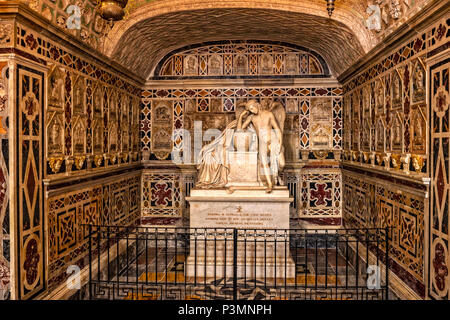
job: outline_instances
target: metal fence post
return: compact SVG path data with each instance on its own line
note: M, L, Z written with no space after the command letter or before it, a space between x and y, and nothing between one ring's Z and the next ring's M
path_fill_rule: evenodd
M386 227L385 230L386 242L386 246L385 258L386 260L385 265L386 275L385 273L386 289L386 300L389 300L389 227Z
M92 300L92 226L93 225L89 224L88 229L89 235L88 233L89 241L89 285L88 283L89 289L89 299Z
M233 275L233 300L237 300L237 237L238 233L237 229L233 229Z

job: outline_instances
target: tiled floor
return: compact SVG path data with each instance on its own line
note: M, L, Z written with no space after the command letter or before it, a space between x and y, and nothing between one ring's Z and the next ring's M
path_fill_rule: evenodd
M296 272L295 277L286 279L282 278L274 279L268 278L262 279L238 278L237 282L240 298L251 299L281 298L288 299L301 297L308 299L306 295L310 294L312 299L327 299L331 298L338 299L346 299L353 294L340 295L331 291L338 286L344 289L355 285L357 280L360 287L364 288L366 275L361 274L357 276L354 268L347 263L345 258L333 248L323 249L312 249L298 248L290 251L292 258L296 265ZM184 267L188 254L184 248L149 248L140 252L138 259L130 260L128 266L120 273L119 278L115 277L111 278L112 282L117 281L130 284L143 285L146 289L131 290L124 299L159 299L165 294L164 290L178 291L184 288L185 293L177 298L184 299L201 299L232 298L233 281L232 274L225 279L217 277L185 277ZM136 290L140 292L136 296Z

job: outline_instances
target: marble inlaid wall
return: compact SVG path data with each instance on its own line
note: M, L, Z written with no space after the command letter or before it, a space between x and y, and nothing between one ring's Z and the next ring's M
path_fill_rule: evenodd
M444 11L434 14L442 17L434 19L434 23L411 37L381 58L372 60L367 68L361 70L344 82L344 140L343 144L344 216L345 225L370 226L392 226L391 270L419 297L448 298L448 278L445 274L449 266L446 240L448 236L448 208L435 199L444 199L445 175L449 171L445 169L448 150L445 138L446 126L446 113L433 108L433 103L438 104L440 94L445 96L448 86L444 64L438 57L448 55L448 46L450 21ZM435 73L429 71L430 61L437 59ZM430 193L432 202L429 209ZM428 186L431 177L431 187ZM431 91L427 94L428 87Z
M260 77L275 76L289 76L304 77L329 76L330 72L327 65L320 56L306 49L281 43L269 42L263 43L259 41L217 41L207 45L192 45L190 49L184 48L171 53L156 66L154 78L168 79L180 76L199 77L199 78L218 77L228 78L256 76Z
M79 0L75 1L65 0L25 0L22 2L27 2L31 9L35 10L37 12L50 22L59 27L65 29L66 32L78 38L83 42L98 50L100 50L105 34L110 31L111 27L104 19L102 19L95 9L97 4L95 0ZM68 23L75 23L75 17L80 16L80 28L68 28ZM78 9L72 7L74 4L78 7L79 12L74 11Z
M125 75L120 67L114 68L86 52L76 48L80 44L63 42L60 34L49 32L44 35L41 31L38 20L31 22L19 12L20 22L15 21L13 16L1 21L0 54L8 54L0 59L8 59L9 69L7 74L5 63L1 64L0 109L0 137L2 145L0 161L1 208L0 215L2 226L1 236L2 240L0 260L2 285L8 285L4 275L15 274L11 279L11 297L15 299L32 299L53 289L65 279L67 263L82 265L86 248L85 235L78 226L92 216L102 223L123 224L135 223L140 207L140 192L138 136L139 102L140 92L137 82ZM120 174L133 174L129 178L120 180L116 184L102 185L100 180L106 171L112 180ZM49 199L49 194L56 195L78 189L79 183L83 183L83 192L57 199ZM9 239L17 239L11 251ZM8 142L5 135L8 130L12 130ZM4 81L9 75L10 81ZM8 100L8 94L14 98Z
M112 226L117 225L134 225L138 223L140 212L140 171L130 174L124 174L113 178L98 180L93 184L89 183L74 191L62 190L48 197L46 211L46 224L48 229L46 246L48 251L48 276L47 289L51 290L64 283L68 276L67 269L71 264L82 268L88 265L88 231L87 224ZM93 243L94 250L98 250L97 243Z
M14 144L14 151L12 155L14 162L21 165L14 167L14 176L16 180L14 185L17 190L15 197L15 212L14 216L17 233L15 235L16 239L17 261L16 271L21 275L15 279L18 287L17 295L24 299L29 299L45 288L44 232L43 209L44 205L43 194L43 142L41 137L43 128L44 104L44 83L45 75L41 66L35 66L28 64L17 63L15 75L16 85L16 114L12 116L14 120L17 139Z
M146 166L172 165L174 169L176 157L183 156L182 165L194 167L196 160L195 152L210 141L208 130L215 129L222 131L235 117L236 106L250 99L259 99L263 108L267 108L271 101L280 101L286 109L286 118L284 126L284 145L287 164L314 163L314 167L306 167L302 172L292 171L286 172L291 195L299 200L306 191L310 200L305 207L295 204L293 218L305 217L324 224L341 224L340 175L338 164L342 147L342 89L325 71L328 67L320 56L304 52L292 47L253 41L227 42L193 45L186 49L182 48L159 63L160 76L142 92L141 109L141 146ZM154 221L149 217L180 217L189 210L186 204L174 207L186 194L193 184L180 183L178 179L183 180L184 173L160 174L157 169L151 173L143 175L143 199L142 214L146 221ZM225 83L230 80L241 81L241 77L247 79L265 79L265 86L239 85L230 86ZM279 86L276 81L282 79L302 79L302 85ZM167 78L183 80L185 86L168 85L161 81ZM303 175L307 175L310 183L302 190ZM331 202L322 203L323 197L327 198L331 191ZM335 168L333 172L326 173L331 164ZM212 68L214 58L218 61L216 69ZM187 71L188 64L193 64L192 71ZM323 70L317 73L311 66L316 62L315 70ZM195 84L197 79L202 79L201 85ZM175 200L176 195L180 195L180 200ZM263 78L269 74L274 78Z
M429 222L430 259L429 264L429 288L430 296L435 299L450 299L450 278L449 274L450 264L450 223L449 219L450 185L450 159L449 152L450 132L449 128L450 110L450 63L449 52L447 49L447 54L443 54L437 57L430 62L429 72L430 76L429 83L430 115L431 129L431 139L430 168L432 179L431 190L432 190L430 215Z
M389 233L390 242L389 251L391 270L403 281L421 297L425 298L425 214L428 203L424 195L417 191L418 185L406 186L399 186L377 178L344 170L343 175L344 200L343 215L346 227L363 228L390 228Z
M0 300L10 299L10 261L11 255L10 248L11 244L9 191L9 150L8 129L10 101L9 92L11 84L9 73L9 68L7 62L0 62Z
M180 174L177 172L158 173L158 172L144 170L142 174L142 217L145 221L145 218L150 216L161 217L181 217L182 213L182 197L181 193L182 187L180 179Z
M345 130L344 141L344 159L373 164L380 167L390 167L396 170L414 171L418 173L427 172L427 131L428 123L426 106L425 67L427 35L423 33L392 54L361 76L346 85L344 97Z

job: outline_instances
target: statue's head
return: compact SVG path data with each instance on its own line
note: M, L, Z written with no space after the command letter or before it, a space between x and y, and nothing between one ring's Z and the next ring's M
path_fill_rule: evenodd
M260 104L254 99L250 99L246 104L245 109L254 114L258 114L258 113L260 109Z

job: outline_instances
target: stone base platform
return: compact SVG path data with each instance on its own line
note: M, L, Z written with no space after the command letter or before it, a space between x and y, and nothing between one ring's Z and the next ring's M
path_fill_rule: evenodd
M198 189L191 190L191 196L186 199L190 202L190 227L200 229L191 231L190 242L190 254L186 263L186 275L201 277L233 277L234 248L236 247L236 253L237 276L249 278L292 278L295 274L295 266L289 251L289 205L293 199L289 197L289 190L285 187L277 187L270 193L266 193L263 187L253 187L247 188L239 187L231 193L226 189L214 189L210 190ZM233 233L233 229L238 229L237 234Z

